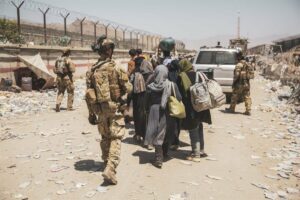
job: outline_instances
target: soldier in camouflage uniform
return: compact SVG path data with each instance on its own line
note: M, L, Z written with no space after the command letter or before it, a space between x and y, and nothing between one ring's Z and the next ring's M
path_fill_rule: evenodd
M250 95L250 79L254 79L254 71L252 68L244 59L242 52L238 52L237 55L238 63L235 68L234 72L233 85L233 90L230 107L230 108L225 109L229 112L234 113L236 105L241 97L245 102L246 111L243 113L246 115L251 115L251 105L252 103Z
M57 73L57 79L56 77L58 92L56 103L56 112L60 112L60 107L65 91L67 90L68 95L67 106L67 110L73 110L74 92L75 86L74 88L73 74L75 71L75 66L72 62L69 56L71 52L70 49L64 49L63 52L62 56L59 57L56 61L55 66L53 70L56 75Z
M102 174L105 181L111 184L117 184L116 173L116 169L120 161L121 141L125 133L125 124L122 112L126 109L126 100L127 94L131 92L132 86L129 81L127 73L117 66L112 57L114 47L114 43L105 36L101 36L98 40L96 45L91 48L99 53L100 57L98 61L92 67L87 73L87 90L86 99L89 111L89 120L91 124L98 124L98 129L101 136L100 146L102 151L102 158L105 164L105 168ZM98 102L97 98L102 95L103 96L110 96L110 100ZM108 78L103 78L102 74L106 74ZM101 82L96 79L102 76Z

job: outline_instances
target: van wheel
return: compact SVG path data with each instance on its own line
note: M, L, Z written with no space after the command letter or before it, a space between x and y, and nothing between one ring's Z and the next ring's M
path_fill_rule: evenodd
M231 102L232 93L226 93L226 103L228 104L232 103Z

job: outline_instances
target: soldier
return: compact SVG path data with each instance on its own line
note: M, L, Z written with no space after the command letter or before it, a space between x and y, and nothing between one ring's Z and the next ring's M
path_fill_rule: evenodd
M254 71L250 65L245 61L243 55L241 51L240 50L237 54L238 63L235 68L234 72L233 85L232 84L233 91L232 95L230 108L226 108L226 112L227 111L231 113L235 112L236 103L237 104L239 99L242 98L245 102L246 111L243 113L246 115L251 115L251 103L252 103L250 95L250 79L254 79Z
M101 36L97 41L96 45L92 46L92 49L97 52L100 56L99 60L92 66L91 70L87 72L87 88L86 99L89 111L89 120L91 124L98 124L98 129L101 136L100 146L102 151L102 156L105 166L104 172L102 174L106 182L110 184L117 184L116 173L116 169L120 161L121 141L125 132L125 123L121 112L125 110L126 106L126 95L131 92L132 86L129 81L127 73L119 67L116 64L112 58L114 47L114 43L105 36Z
M60 106L64 95L66 89L68 94L67 106L67 110L73 110L74 92L75 86L74 88L73 74L75 71L75 66L72 62L70 58L70 56L71 50L67 48L63 50L63 54L56 60L54 69L53 70L56 75L57 73L57 79L56 77L58 92L56 103L56 112L60 112Z

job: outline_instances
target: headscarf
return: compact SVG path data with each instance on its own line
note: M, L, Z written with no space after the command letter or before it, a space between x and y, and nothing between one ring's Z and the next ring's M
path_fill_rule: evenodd
M192 70L193 68L192 64L186 59L184 59L179 62L180 68L179 67L180 72L179 75L181 78L181 83L183 90L184 88L184 93L185 97L187 97L187 93L189 89L192 84L189 78L186 73L187 72Z
M150 84L148 86L149 89L153 91L158 92L163 91L166 86L167 81L168 77L168 70L166 66L162 65L158 65L155 69L154 74L154 81Z
M154 82L148 85L148 87L151 91L158 92L163 92L160 106L161 106L164 110L167 104L168 100L168 99L171 95L171 83L168 79L168 70L166 66L164 65L159 65L155 68L154 75Z

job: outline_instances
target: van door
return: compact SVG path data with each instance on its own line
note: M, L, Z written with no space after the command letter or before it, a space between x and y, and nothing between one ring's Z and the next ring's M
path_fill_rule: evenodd
M236 58L236 54L235 52L225 51L215 51L214 54L214 58L216 66L217 66L214 71L214 79L218 81L221 85L227 86L231 86L233 82L233 73L235 66L237 62Z

